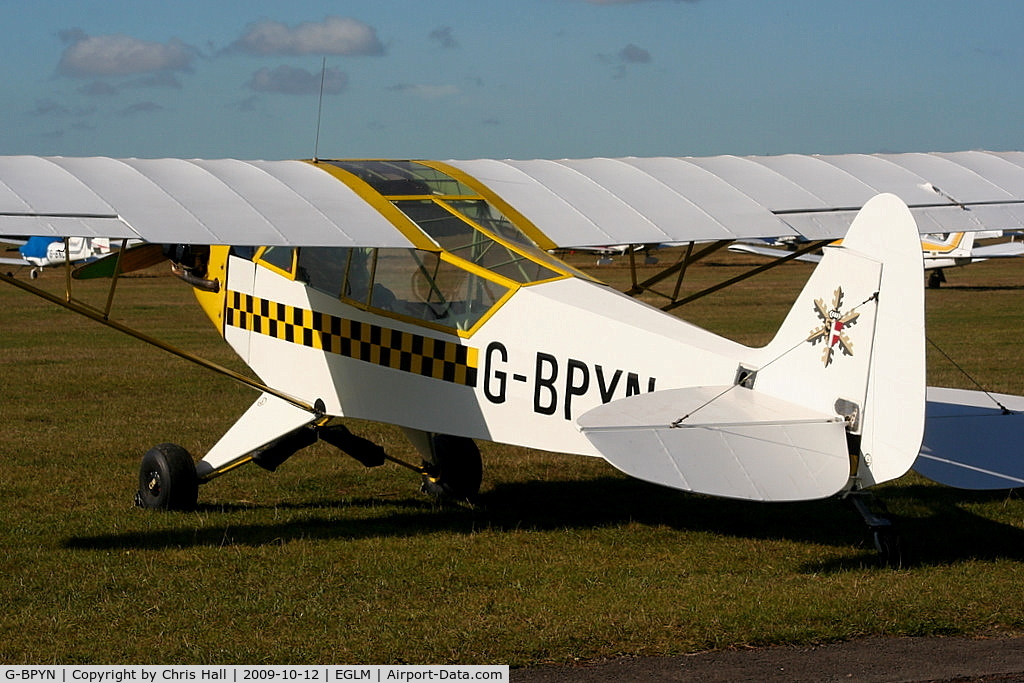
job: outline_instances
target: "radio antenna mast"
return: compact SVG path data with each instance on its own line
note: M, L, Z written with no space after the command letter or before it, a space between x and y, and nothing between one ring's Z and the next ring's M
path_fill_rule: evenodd
M321 78L319 96L318 109L314 148L314 152L312 160L315 164L319 162L318 153L319 137L320 133L323 101L326 66L326 56L324 56L322 62Z

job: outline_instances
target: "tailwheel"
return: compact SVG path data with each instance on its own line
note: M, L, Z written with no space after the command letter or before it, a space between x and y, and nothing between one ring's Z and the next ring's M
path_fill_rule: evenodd
M432 434L430 440L431 460L423 462L424 472L421 487L422 491L432 496L462 500L470 500L478 494L482 480L482 464L480 452L474 441L468 438L441 434Z
M894 524L888 517L883 504L873 500L871 494L861 490L849 492L847 497L867 525L875 548L878 554L878 559L882 566L897 569L902 567L904 562L903 552L900 537ZM883 508L883 512L879 514L872 511L869 505L869 500L875 502Z
M139 507L150 509L177 510L191 510L196 507L198 496L198 480L192 458L188 451L176 444L164 443L153 447L142 458L139 475L139 488L135 497L135 503Z
M877 527L872 529L872 536L875 547L879 555L879 560L885 567L897 569L902 567L903 563L903 559L900 538L894 527L891 525L887 526Z

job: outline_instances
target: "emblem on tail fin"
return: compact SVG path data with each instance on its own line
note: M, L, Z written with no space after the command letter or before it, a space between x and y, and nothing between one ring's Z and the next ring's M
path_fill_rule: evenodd
M842 314L842 306L844 295L841 285L834 292L831 308L827 307L823 299L819 298L814 300L814 309L822 324L811 331L806 340L813 346L820 342L825 344L822 360L826 368L833 362L836 347L846 356L853 356L853 344L847 335L846 329L856 324L860 314L855 309Z

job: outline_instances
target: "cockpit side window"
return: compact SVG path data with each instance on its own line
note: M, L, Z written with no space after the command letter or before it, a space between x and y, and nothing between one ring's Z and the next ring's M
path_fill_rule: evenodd
M249 246L231 246L229 249L229 253L234 256L248 260L253 260L257 251L257 247Z
M498 210L483 199L459 199L446 201L447 206L498 237L514 245L531 259L547 266L540 266L531 271L529 265L524 263L519 265L523 280L516 279L521 282L536 282L560 276L567 266L540 248L525 234Z
M275 268L289 275L293 273L293 268L295 247L270 246L264 248L261 254L259 255L258 260Z
M312 288L355 305L449 329L471 331L518 287L572 276L573 271L546 253L494 204L471 187L472 181L419 161L341 160L323 162L336 168L329 171L365 199L402 232L416 248L352 248L302 247L298 253L295 277Z
M297 278L313 288L337 298L344 293L345 276L352 256L352 252L357 250L345 247L306 247L299 250Z
M478 225L496 235L519 246L536 249L536 245L510 221L495 208L483 199L452 199L447 202L448 206Z
M331 296L408 318L455 329L470 330L508 291L507 287L444 260L439 253L413 249L391 249L306 247L299 250L298 278L314 288Z

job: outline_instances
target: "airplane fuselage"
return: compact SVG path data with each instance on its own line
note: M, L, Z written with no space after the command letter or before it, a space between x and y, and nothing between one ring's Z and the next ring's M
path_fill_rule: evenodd
M391 315L348 304L251 261L233 256L229 259L222 322L223 336L266 384L311 404L321 399L328 414L374 420L430 432L438 432L569 453L598 454L577 429L575 419L597 405L633 395L677 387L733 383L740 360L752 350L712 334L597 283L574 277L519 288L470 335L440 330Z
M22 256L29 264L39 268L63 264L67 262L75 263L111 253L110 239L75 237L65 240L57 238L33 237L19 249Z

